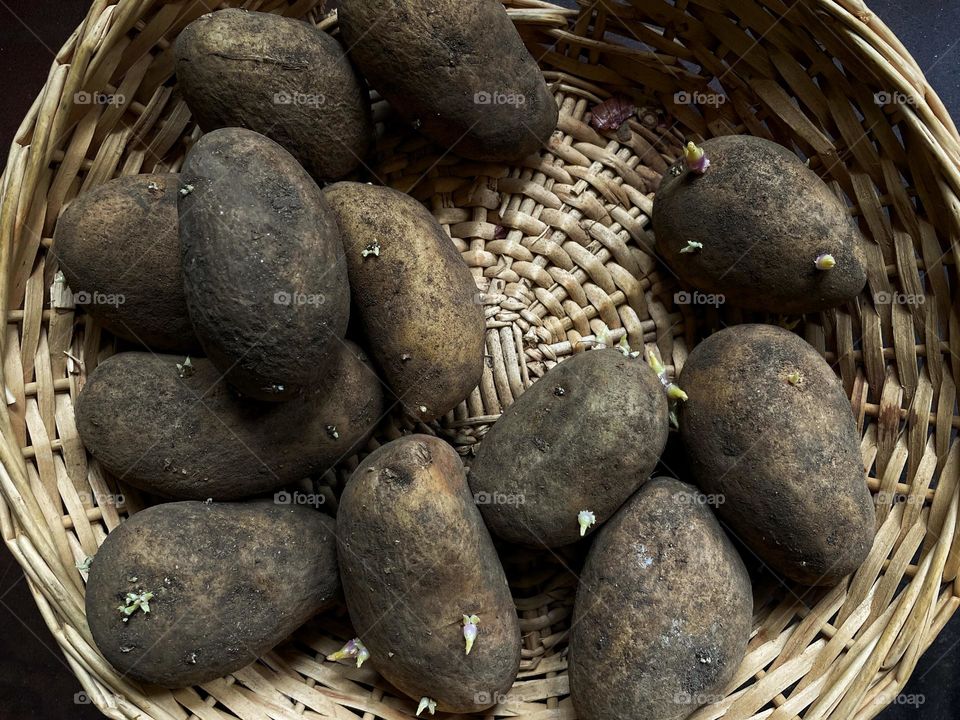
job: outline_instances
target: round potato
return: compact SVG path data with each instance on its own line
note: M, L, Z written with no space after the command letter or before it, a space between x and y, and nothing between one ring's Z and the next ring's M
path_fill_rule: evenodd
M647 480L666 444L669 428L668 405L660 380L643 360L630 358L614 348L583 352L555 366L512 404L484 437L469 475L470 485L490 532L508 541L538 547L556 547L574 542L609 519L630 495ZM579 521L584 510L591 514L582 526Z
M701 496L693 487L669 478L655 478L638 491L599 532L590 550L580 578L570 636L569 673L571 697L579 719L586 720L630 719L635 720L683 720L701 705L715 701L742 661L750 637L753 605L750 579L742 561Z
M190 321L184 294L179 249L177 204L178 176L174 174L144 174L116 178L79 195L59 217L51 250L71 290L76 306L89 312L105 328L117 336L144 346L156 352L191 352L199 348Z
M518 161L539 150L557 127L558 107L536 62L532 58L501 3L496 0L472 0L466 13L464 4L456 0L340 0L339 23L351 58L382 96L404 118L445 149L451 149L460 156L482 161Z
M823 358L805 340L780 327L763 325L739 325L722 330L704 340L691 352L678 382L690 398L681 405L680 430L691 473L704 493L725 499L716 510L723 521L774 572L803 584L833 585L858 568L868 554L874 538L875 512L865 478L858 433L848 400L837 377Z
M293 630L338 599L340 586L336 564L335 522L329 517L308 508L258 501L249 503L222 503L180 502L153 506L132 516L109 534L91 563L85 601L87 619L97 647L118 672L137 680L173 688L201 684L244 667L285 639Z
M483 370L485 324L482 306L476 302L477 286L453 243L428 210L414 199L393 189L343 181L327 188L325 193L342 230L352 298L352 308L369 349L398 401L413 415L424 422L440 417L456 407L479 383Z
M345 596L353 625L370 654L370 662L392 684L415 700L427 698L435 702L437 712L479 712L492 705L510 688L519 668L521 644L518 618L504 573L491 539L470 494L459 458L451 447L439 439L424 435L412 435L393 441L368 456L353 473L341 498L338 519L338 553ZM468 623L478 631L472 646L467 645Z
M262 400L287 400L298 395L323 377L348 326L350 300L346 266L337 223L319 187L287 151L261 134L241 128L226 128L204 135L187 155L181 174L180 236L186 298L190 316L204 352L234 387L249 397Z
M237 499L269 491L311 475L319 475L364 445L384 411L381 385L356 345L340 344L328 377L302 396L287 403L269 403L240 398L225 384L219 371L206 359L191 359L189 368L184 368L185 358L126 352L110 358L93 370L75 405L78 431L87 449L108 471L128 483L164 497L192 499Z
M276 15L230 8L210 13L193 21L179 35L174 46L178 86L203 131L226 127L244 127L267 135L293 154L318 181L337 179L355 171L367 153L373 134L368 92L348 60L345 51L333 37L309 23Z

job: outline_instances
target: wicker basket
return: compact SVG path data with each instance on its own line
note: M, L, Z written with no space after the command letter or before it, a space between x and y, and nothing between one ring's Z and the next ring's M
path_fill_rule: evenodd
M374 104L382 139L372 176L414 194L434 211L472 269L486 303L488 363L481 386L456 411L432 428L455 445L468 461L490 423L534 380L563 358L601 341L656 346L668 365L679 369L698 336L746 317L730 309L691 306L649 251L651 194L685 139L740 132L772 138L793 148L846 199L869 240L869 289L842 310L802 318L764 318L789 323L834 364L853 403L871 488L876 493L878 533L871 555L856 575L831 590L788 587L771 578L758 583L753 638L726 698L701 709L694 718L870 718L898 695L923 652L957 608L959 449L954 434L960 324L952 288L958 263L960 136L916 64L889 30L856 0L683 0L581 0L580 10L565 10L538 0L516 0L506 5L552 86L562 107L558 131L540 156L513 168L464 162L435 149L393 119L383 103ZM172 719L409 718L415 709L372 671L324 661L351 634L344 612L315 620L250 667L201 687L172 691L137 686L115 673L93 646L83 613L84 573L76 567L124 517L142 508L148 499L108 477L85 453L75 429L73 404L88 372L117 345L86 316L49 308L46 297L57 268L46 252L59 213L74 196L117 175L177 170L198 132L174 85L170 40L190 21L218 3L193 0L96 0L87 19L59 53L44 89L18 132L2 182L3 369L8 412L3 415L1 524L5 541L23 567L41 613L90 699L110 717ZM509 569L524 632L523 664L515 688L489 715L572 720L565 654L577 559L543 553L511 558ZM625 130L600 134L589 125L591 108L611 96L628 96L641 110ZM247 0L245 7L305 17L336 33L336 20L313 0ZM324 478L336 495L356 458ZM381 442L410 428L389 417L377 435Z

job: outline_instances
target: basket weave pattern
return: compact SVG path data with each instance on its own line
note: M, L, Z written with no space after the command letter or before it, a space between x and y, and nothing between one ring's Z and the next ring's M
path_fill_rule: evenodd
M868 239L869 287L855 303L828 313L784 320L826 356L842 379L862 434L862 455L877 502L878 536L868 560L849 581L827 591L784 586L773 579L756 587L754 630L748 653L725 697L699 710L693 718L857 719L873 717L902 690L916 662L957 608L959 448L955 436L960 327L955 300L960 179L960 135L903 45L860 3L850 0L636 1L582 0L578 12L535 0L505 2L561 104L558 132L539 156L515 167L467 163L431 146L395 121L382 101L374 105L382 135L373 175L425 202L450 234L475 276L486 309L488 359L481 385L455 412L430 429L454 443L468 464L486 429L523 390L565 356L626 337L632 349L654 348L677 373L698 337L721 325L752 319L734 310L676 304L676 279L653 259L649 217L654 189L686 139L740 132L775 139L800 153L844 197ZM49 308L48 291L57 268L46 252L59 213L75 195L121 174L177 171L199 133L173 83L172 39L188 23L214 6L197 0L94 0L89 16L65 45L16 137L2 182L0 281L7 324L1 345L8 412L1 416L0 527L6 542L23 567L40 611L87 694L110 718L209 719L411 717L415 704L398 695L371 670L323 661L351 635L344 613L307 624L290 641L229 678L178 691L139 687L113 672L94 647L83 614L84 573L76 568L126 516L144 507L145 498L109 477L86 455L75 429L73 404L88 374L115 346L86 315ZM566 676L566 641L576 581L573 556L528 553L510 560L509 569L525 640L519 681L491 714L534 720L574 720ZM614 95L626 95L645 108L623 131L600 134L588 124L592 107ZM250 0L243 7L304 17L335 33L337 20L315 0ZM371 448L409 429L399 417L386 418ZM326 478L336 493L357 461L352 458ZM98 94L125 98L119 103L88 102Z

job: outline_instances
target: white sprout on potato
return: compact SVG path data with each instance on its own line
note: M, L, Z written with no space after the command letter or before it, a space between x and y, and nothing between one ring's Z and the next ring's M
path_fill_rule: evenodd
M361 254L363 258L365 258L372 255L372 256L379 257L381 249L380 245L379 240L375 240L364 248Z
M176 364L177 371L180 378L187 378L193 375L194 369L191 358L188 355L183 362Z
M88 572L90 568L93 557L88 555L83 561L76 563L76 568L83 572Z
M834 268L836 264L836 260L832 254L822 254L817 256L814 262L815 266L818 270L825 271Z
M586 510L581 510L578 515L578 523L580 527L580 533L581 537L585 536L587 529L596 523L596 516L592 511Z
M194 186L190 184L187 184L179 189L179 193L183 198L190 194L194 191Z
M636 358L640 355L639 351L632 351L632 350L625 333L616 347L625 356L631 358Z
M125 599L125 604L118 605L117 609L125 616L124 621L131 616L138 610L147 615L150 611L149 601L155 596L152 592L147 591L138 593L132 592L126 594Z
M648 363L657 375L665 389L668 399L676 401L685 401L689 398L685 392L668 378L666 368L656 355L652 349L649 349L647 355Z
M684 158L687 168L691 171L698 174L704 174L710 166L710 161L705 154L703 149L695 144L693 141L689 141L684 150Z
M680 254L693 253L703 248L703 244L699 242L693 241L687 241L686 246L680 250Z
M416 716L419 716L424 710L428 711L430 715L435 715L436 701L426 697L422 697L418 705Z
M477 626L480 621L479 617L475 614L462 616L463 629L463 633L465 641L465 654L469 655L479 632Z
M356 658L356 667L360 668L365 661L370 658L370 653L359 638L354 638L349 641L339 650L328 656L326 660L335 661L343 659Z
M787 380L789 384L793 386L797 386L801 382L802 378L800 372L796 370L787 375Z
M340 435L335 425L327 425L326 430L327 434L334 440L339 439Z

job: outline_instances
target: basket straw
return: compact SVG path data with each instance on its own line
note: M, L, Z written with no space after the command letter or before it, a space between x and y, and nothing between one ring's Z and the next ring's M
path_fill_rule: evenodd
M957 386L960 328L954 286L957 282L960 135L921 70L889 30L856 0L635 0L581 0L577 11L536 0L515 0L505 5L544 72L561 108L558 132L541 153L514 167L464 162L430 145L396 121L382 101L374 105L382 137L369 176L414 194L434 212L472 269L486 306L488 360L482 383L458 409L430 429L455 445L468 463L489 425L527 387L562 358L604 342L653 347L676 372L699 337L722 325L756 318L733 310L682 304L684 291L652 255L649 222L653 191L685 140L738 132L771 138L797 151L844 199L868 239L869 286L857 300L835 311L798 318L764 318L791 325L834 365L848 394L862 435L861 450L877 509L878 538L858 573L831 590L798 588L768 577L757 584L754 629L747 655L723 698L699 710L694 718L837 719L873 717L901 691L921 655L957 608L958 502ZM84 572L76 568L123 519L149 500L110 477L87 456L77 436L72 407L88 373L117 346L88 316L49 307L48 292L57 268L47 251L58 215L73 197L120 174L176 171L199 133L173 82L172 40L187 23L221 3L192 0L95 0L87 18L59 52L44 88L16 135L2 183L0 310L8 319L1 350L8 411L1 415L0 526L57 643L90 700L112 719L410 718L415 707L370 670L324 661L351 634L343 612L316 620L249 667L200 687L172 691L140 686L117 675L92 644L83 611ZM574 720L566 676L566 642L576 579L573 556L530 553L512 558L508 566L524 632L523 665L514 689L489 714L533 720ZM313 0L248 0L243 7L306 18L335 34L337 21ZM592 108L609 97L629 98L641 110L622 131L598 133L589 123ZM410 428L389 417L371 447ZM353 458L325 478L336 492L355 463Z

